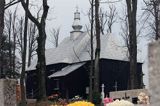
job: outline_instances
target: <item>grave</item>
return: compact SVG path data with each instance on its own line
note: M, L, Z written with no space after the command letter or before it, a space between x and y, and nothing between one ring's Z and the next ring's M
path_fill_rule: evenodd
M149 45L149 91L151 95L150 101L152 105L153 106L160 106L160 41L155 41L157 42L151 43Z
M16 106L16 80L10 79L0 79L0 106Z
M110 96L108 97L115 99L113 100L118 99L120 99L118 100L124 99L134 103L135 104L137 104L138 96L141 92L145 93L145 94L149 95L148 90L146 89L132 89L134 90L130 90L118 91L114 91L109 93Z

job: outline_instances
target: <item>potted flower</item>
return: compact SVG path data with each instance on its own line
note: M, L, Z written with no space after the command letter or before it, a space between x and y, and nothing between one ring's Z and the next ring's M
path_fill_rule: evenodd
M104 106L107 106L107 104L113 102L113 99L107 97L103 99Z

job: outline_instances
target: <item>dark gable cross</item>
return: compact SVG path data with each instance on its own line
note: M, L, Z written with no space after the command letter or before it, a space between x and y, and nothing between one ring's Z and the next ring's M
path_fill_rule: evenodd
M115 89L116 92L118 89L117 81L115 81L115 86L113 86Z
M127 92L126 91L124 96L126 97L121 98L126 100L130 98L131 97L127 96Z

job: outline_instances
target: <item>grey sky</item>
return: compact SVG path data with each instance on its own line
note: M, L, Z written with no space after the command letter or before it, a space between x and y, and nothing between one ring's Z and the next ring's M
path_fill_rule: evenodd
M88 23L87 15L86 17L85 14L86 11L86 14L89 8L89 4L88 0L52 0L52 3L50 5L50 9L48 17L49 19L53 19L48 21L47 20L48 27L51 27L47 29L50 29L52 27L59 27L61 28L60 33L60 42L64 37L69 36L70 32L72 30L72 26L71 28L73 21L73 16L76 9L76 6L80 7L79 8L80 13L81 11L81 21L83 25L87 23Z

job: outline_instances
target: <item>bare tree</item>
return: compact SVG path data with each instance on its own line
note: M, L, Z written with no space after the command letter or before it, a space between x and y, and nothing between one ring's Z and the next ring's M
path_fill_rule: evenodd
M0 0L0 57L2 56L2 39L4 26L4 10L5 4L5 0ZM2 66L2 62L1 57L0 60L0 77L1 79L2 68L1 64Z
M47 0L42 0L43 6L43 11L42 16L40 21L35 18L31 13L29 9L28 10L27 5L24 0L21 0L21 3L24 9L27 13L29 18L37 27L39 36L37 37L37 41L38 45L37 50L38 59L36 69L37 67L37 76L38 82L37 80L38 84L38 96L37 100L40 101L46 100L46 85L45 76L46 66L45 51L46 35L45 28L46 24L46 20L48 12L49 7L47 3Z
M99 13L99 0L95 0L95 25L96 29L95 27L96 33L96 46L95 55L94 70L94 79L95 77L94 82L94 91L95 93L99 93L99 70L100 56L100 47L101 49L100 42L100 28Z
M121 18L122 22L121 27L121 31L122 29L121 35L124 41L124 46L127 47L128 51L126 55L128 58L129 60L129 53L128 53L130 49L128 48L130 48L129 43L129 29L127 17L125 14L124 19Z
M143 0L146 6L145 10L146 16L147 14L147 19L151 19L148 17L152 17L151 20L154 19L152 22L149 20L149 25L153 33L152 32L152 36L154 36L154 39L157 40L160 38L160 1L158 0Z
M9 15L8 19L9 17L8 21L6 18L5 21L5 22L7 30L6 32L9 32L7 33L8 37L8 40L10 41L8 41L10 45L9 46L9 70L12 70L12 52L11 43L11 39L12 35L11 37L12 32L11 28L12 30L12 13L10 12L7 14Z
M116 8L113 4L111 5L109 5L109 12L108 10L106 11L102 11L104 10L100 9L100 14L99 12L100 16L100 19L101 33L104 34L104 31L107 30L107 33L112 33L112 27L113 25L116 21L116 17L117 13Z
M36 54L37 44L36 39L38 35L37 34L37 29L34 23L30 22L28 22L28 29L27 33L28 31L27 35L28 39L27 38L28 46L27 44L28 59L28 67L30 66L31 62L31 61ZM18 47L17 48L19 52L21 58L22 60L22 51L24 46L23 45L24 39L23 41L24 37L23 35L24 29L24 19L22 16L18 23L18 28L19 32L17 37L16 35L17 39L17 43Z
M115 21L116 9L112 9L115 7L110 7L110 12L108 15L107 12L103 12L102 9L99 9L99 0L93 1L95 0L90 0L91 8L89 13L88 14L89 19L91 28L91 33L89 33L91 37L91 63L90 68L89 81L90 79L89 88L89 92L90 90L89 95L90 101L94 100L93 99L93 95L91 94L96 93L100 92L99 91L99 69L100 47L100 33L104 34L104 29L105 31L106 24L108 24L108 26L110 29L111 32L112 25L113 25ZM96 39L96 43L97 45L95 53L95 61L93 58L94 54L93 56L93 37L95 33ZM87 29L89 32L88 28L87 26Z
M5 73L4 71L5 75L4 76L11 78L13 78L14 76L14 78L18 76L15 76L18 71L16 67L17 63L16 65L15 59L17 59L16 55L15 54L15 43L14 39L11 39L15 37L13 36L16 36L17 32L17 29L14 27L16 18L17 18L16 14L17 8L16 8L13 13L10 11L6 12L5 17L5 25L4 29L3 36L6 36L7 38L7 42L5 42L9 44L8 45L4 45L3 43L2 47L8 46L6 50L9 52L4 52L6 56L4 57L7 58L8 58L8 68L7 68L8 70L5 69Z
M107 11L104 12L102 8L101 8L99 13L100 15L100 21L101 33L104 34L105 32L104 33L106 25L108 20L107 13Z
M138 82L137 71L137 42L136 31L137 33L136 27L137 29L136 24L137 19L136 21L137 5L137 0L126 0L127 8L128 21L129 29L129 48L130 60L129 58L130 62L130 70L129 74L128 89L135 89L139 88Z
M20 105L22 106L26 106L27 105L26 102L27 104L26 99L26 95L25 92L26 94L24 84L25 77L26 63L26 55L27 49L26 51L27 47L27 35L28 21L28 13L29 12L25 11L24 30L23 42L22 53L22 69L20 81L21 89L21 101ZM29 1L30 0L26 0L26 7L28 10Z
M89 99L92 103L93 99L93 86L94 78L93 80L94 76L94 56L93 58L94 54L93 55L94 51L93 44L94 30L94 0L90 0L90 2L91 8L89 13L88 14L89 19L90 23L90 29L91 27L90 31L91 32L87 34L90 34L91 39L90 40L90 51L91 61L90 65L89 78ZM87 27L87 32L89 32L89 30L87 26L86 29Z
M18 22L18 28L19 32L17 37L16 35L17 39L17 42L16 40L17 44L17 49L20 55L22 61L22 57L23 43L23 39L24 25L24 19L25 18L21 17ZM21 63L22 63L22 62L21 61Z
M2 56L1 52L2 48L2 40L4 25L4 13L5 9L6 9L15 4L19 2L19 0L10 0L6 5L5 2L6 4L5 0L0 0L0 56ZM2 62L0 57L0 79L1 77L1 70L2 72L1 67L2 63L1 65Z
M31 63L31 59L32 60L34 55L36 55L36 53L35 53L37 48L37 44L36 39L38 35L37 34L37 29L35 24L31 22L30 21L28 28L29 26L28 31L28 67L29 67Z
M108 17L108 21L107 24L108 28L107 31L108 33L112 33L112 27L113 25L116 21L116 16L117 14L116 9L114 5L110 5L109 8L109 13L107 17Z
M21 100L20 105L24 105L22 106L26 105L26 100L25 96L26 97L24 85L23 83L24 83L25 74L26 60L26 53L28 49L28 67L31 63L31 60L35 54L36 49L37 47L36 43L37 33L36 25L35 24L31 22L28 25L28 19L27 15L28 16L26 12L25 16L25 20L23 17L19 20L19 36L17 36L17 40L18 48L22 61L22 66L21 81L20 80L21 84ZM27 37L28 39L28 46L27 43Z
M122 12L124 13L120 15L123 15L119 17L121 24L121 33L120 34L124 41L124 43L123 47L127 47L128 51L126 55L127 55L129 61L129 58L130 60L129 53L128 53L130 49L129 46L130 48L129 41L129 26L127 12L126 7ZM147 22L142 19L143 15L142 14L139 20L137 20L137 24L139 27L137 29L136 38L137 36L136 40L137 38L137 46L139 42L138 41L142 34L142 33L145 29L145 23Z
M91 48L91 60L90 73L90 82L89 86L90 84L89 93L90 101L92 101L93 97L93 85L92 87L93 83L93 77L94 67L94 63L93 54L94 56L93 51L94 51L93 46L93 34L94 20L94 5L93 7L94 3L94 0L92 0L91 3L91 46L90 44Z
M10 0L10 1L6 3L4 9L6 9L12 6L13 5L14 5L20 2L20 0Z
M51 38L50 42L52 43L54 47L58 47L59 39L60 28L55 29L54 27L51 31L51 33L50 38Z
M17 30L15 26L16 25L16 21L17 15L16 17L17 12L17 8L16 8L13 14L12 27L13 41L13 55L12 64L13 68L12 66L13 70L14 71L15 71L15 70L16 62L15 64L16 56L16 52L15 54L16 50L16 40ZM13 72L13 73L14 73L15 72Z
M9 45L9 43L7 41L7 36L3 35L2 38L1 42L2 40L1 52L1 58L0 56L1 60L1 63L2 61L1 66L1 78L5 78L6 77L6 73L9 69L8 65L9 67L8 56L7 50L8 51L7 49Z

